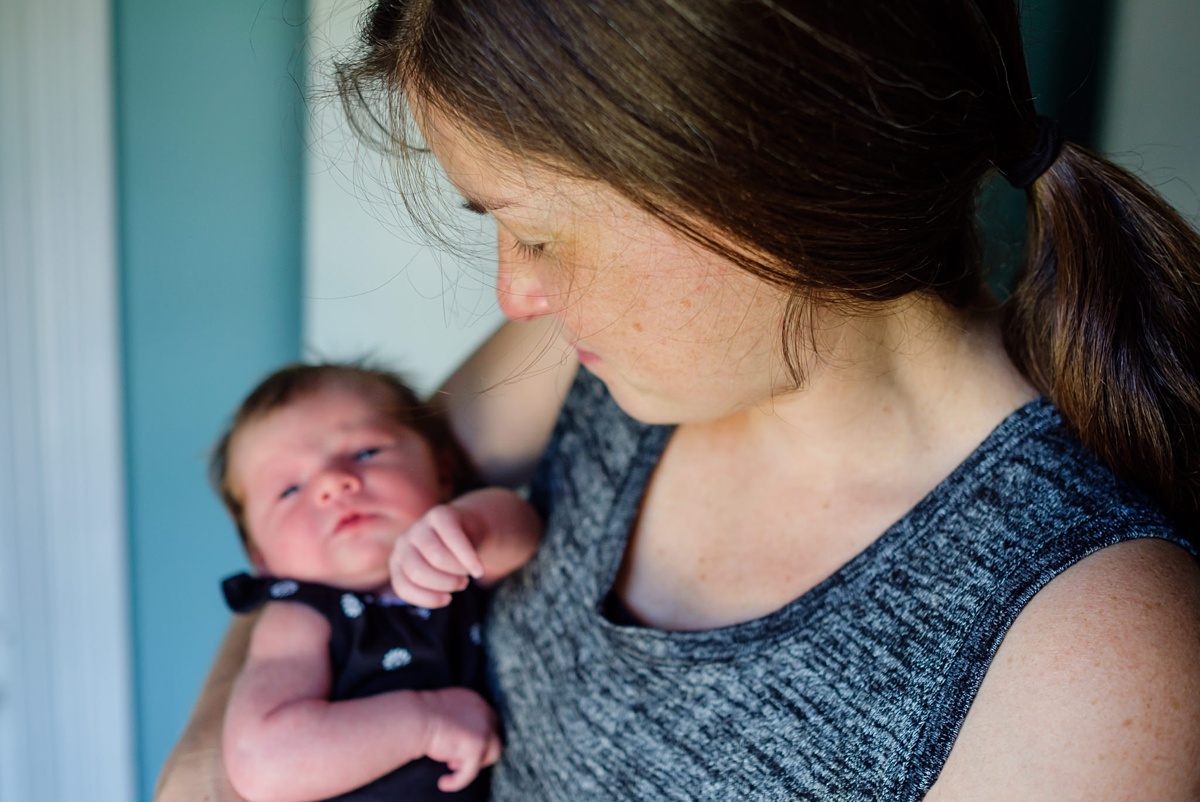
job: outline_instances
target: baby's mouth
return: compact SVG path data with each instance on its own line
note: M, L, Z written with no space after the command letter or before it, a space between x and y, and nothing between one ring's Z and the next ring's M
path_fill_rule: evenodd
M334 534L340 534L364 521L369 520L372 516L357 512L349 512L342 516L337 522L334 529Z

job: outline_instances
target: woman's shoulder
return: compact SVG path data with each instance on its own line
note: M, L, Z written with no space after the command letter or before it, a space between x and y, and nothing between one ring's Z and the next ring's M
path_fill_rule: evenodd
M947 481L943 501L960 507L997 529L1024 530L1040 543L1056 538L1079 545L1086 554L1098 547L1133 537L1162 537L1186 546L1186 538L1144 491L1118 476L1077 439L1057 409L1043 397L1027 403L1003 421Z
M922 581L939 582L939 611L963 610L972 630L964 639L972 660L950 660L941 670L954 714L937 717L947 737L929 740L949 753L929 799L991 798L1002 787L1006 798L1106 799L1113 788L1119 798L1174 798L1127 792L1148 755L1189 754L1164 748L1165 740L1146 735L1158 725L1187 750L1200 747L1200 658L1200 571L1188 540L1142 491L1119 478L1079 441L1050 402L1039 399L1010 414L911 519L914 536L903 540L904 568ZM1094 756L1123 748L1122 759L1097 767ZM1093 775L1105 778L1099 787L1087 785Z
M1002 637L942 771L927 799L987 798L1003 787L1005 797L1060 799L1191 799L1200 794L1200 691L1200 569L1193 545L1143 491L1118 477L1078 440L1051 403L1038 399L1008 418L974 456L973 480L960 479L974 493L965 518L984 530L977 543L1000 539L1004 546L980 546L1016 592L1033 594Z
M1003 640L929 799L983 798L1001 788L1012 798L1093 799L1192 799L1200 792L1200 692L1200 567L1187 551L1163 540L1140 539L1117 544L1089 555L1054 579L1029 602Z

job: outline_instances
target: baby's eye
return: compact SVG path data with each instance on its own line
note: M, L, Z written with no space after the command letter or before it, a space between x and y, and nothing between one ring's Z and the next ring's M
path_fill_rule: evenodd
M299 492L300 487L298 484L294 484L287 487L280 493L279 498L281 500L286 499Z
M369 448L362 449L354 453L353 459L360 462L367 461L381 452L383 448L377 447L371 447Z

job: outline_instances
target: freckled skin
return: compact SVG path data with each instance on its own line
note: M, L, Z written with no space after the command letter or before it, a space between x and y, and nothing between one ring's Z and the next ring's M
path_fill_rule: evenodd
M765 402L791 383L778 354L778 337L786 304L783 291L770 287L727 260L684 239L666 225L598 183L573 180L504 160L427 108L417 113L426 140L451 180L473 207L488 210L498 224L497 294L502 311L514 321L553 316L566 343L591 357L584 364L605 382L619 404L632 416L647 422L670 423L710 419ZM529 244L545 245L531 253Z

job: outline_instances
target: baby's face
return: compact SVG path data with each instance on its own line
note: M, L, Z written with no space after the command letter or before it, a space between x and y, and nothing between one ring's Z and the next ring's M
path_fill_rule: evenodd
M254 548L257 567L268 574L324 583L355 590L375 590L388 585L388 559L396 538L430 508L448 498L449 487L426 440L413 429L395 423L382 413L380 405L352 389L327 388L303 397L243 427L232 440L229 453L229 479L244 508L244 521Z

